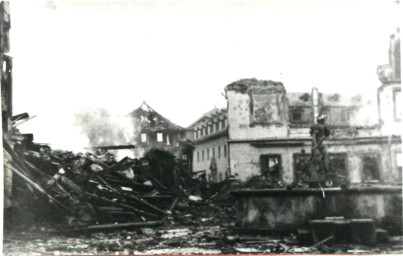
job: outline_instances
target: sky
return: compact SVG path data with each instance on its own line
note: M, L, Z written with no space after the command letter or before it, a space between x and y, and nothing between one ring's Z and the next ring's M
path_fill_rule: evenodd
M310 92L312 87L317 87L320 91L356 94L360 93L376 99L376 89L380 85L376 73L377 66L388 63L389 38L399 25L399 6L392 0L373 1L369 0L327 0L213 1L156 1L136 0L96 1L22 0L10 2L12 28L10 32L11 49L10 54L13 58L13 94L14 114L27 112L35 118L18 127L24 133L34 133L35 142L52 144L56 147L67 148L84 140L79 127L74 125L74 116L84 108L105 108L114 115L124 115L139 107L143 100L168 119L184 127L189 125L203 114L215 107L226 107L226 101L222 94L225 86L239 79L250 78L281 81L289 92Z

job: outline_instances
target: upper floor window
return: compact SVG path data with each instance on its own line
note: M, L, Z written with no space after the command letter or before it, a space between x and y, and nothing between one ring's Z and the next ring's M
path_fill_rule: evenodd
M208 127L205 127L205 135L206 135L210 134L208 132Z
M197 152L197 162L200 162L200 152Z
M211 125L209 126L210 130L210 134L213 133L213 125Z
M204 149L202 152L202 160L203 162L205 158L204 155Z
M218 153L218 158L221 158L221 148L222 147L218 146L218 151L217 149Z
M380 181L380 167L379 169L380 162L380 155L378 154L366 154L368 155L364 155L361 157L362 177L362 181L376 180Z
M219 131L219 123L217 123L219 122L215 123L215 130L218 131Z
M215 158L215 148L212 148L212 157Z
M222 120L221 123L221 129L225 129L225 120Z
M141 136L141 142L143 142L143 143L147 141L147 134L146 133L142 133Z
M209 160L210 156L209 154L210 152L208 148L207 151L207 160Z
M157 140L158 142L162 142L163 140L163 133L157 133Z
M228 146L224 145L224 157L227 157L227 147Z

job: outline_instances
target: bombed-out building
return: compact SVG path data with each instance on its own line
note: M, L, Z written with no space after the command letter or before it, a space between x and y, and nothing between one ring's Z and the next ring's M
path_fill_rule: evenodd
M175 124L160 114L152 108L145 102L143 102L140 107L128 114L133 120L135 126L136 132L135 140L136 144L136 149L135 149L137 157L141 157L151 149L158 149L170 152L172 154L178 158L183 159L187 166L191 166L192 156L192 144L186 139L190 136L190 132L187 129Z
M397 159L401 145L401 136L382 136L379 125L371 123L367 114L372 112L367 110L377 104L362 100L360 96L349 97L338 94L328 94L320 93L315 89L310 93L287 93L282 83L270 81L261 81L254 79L245 79L233 83L225 87L228 99L228 141L230 160L230 168L232 173L237 173L241 179L246 180L252 176L266 173L287 183L293 183L298 181L298 175L301 161L306 161L310 160L311 142L310 128L317 113L325 114L331 134L328 140L324 142L329 152L330 164L330 169L340 177L344 177L348 182L357 183L368 181L387 182L393 183L401 180L399 163Z

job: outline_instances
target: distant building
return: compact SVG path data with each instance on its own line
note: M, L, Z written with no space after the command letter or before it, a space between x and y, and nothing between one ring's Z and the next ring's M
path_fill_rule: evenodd
M192 144L186 139L192 134L187 129L175 124L150 107L146 102L143 102L140 107L128 114L132 119L135 126L136 132L135 140L136 144L136 157L141 157L146 153L152 149L158 149L167 151L173 154L176 158L183 159L189 170L191 168L192 156Z
M220 182L229 176L229 161L227 140L228 136L228 128L227 113L226 109L222 109L214 108L214 109L206 113L194 123L187 128L193 132L194 149L193 152L193 171L196 172L205 170L207 174L207 179L212 182Z

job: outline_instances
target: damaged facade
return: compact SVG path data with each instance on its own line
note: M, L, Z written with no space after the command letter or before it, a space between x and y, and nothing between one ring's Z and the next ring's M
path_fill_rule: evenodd
M167 151L174 155L177 159L182 159L189 172L192 165L192 143L187 138L191 137L191 132L180 126L175 124L160 114L152 108L145 102L143 102L140 107L128 114L132 118L135 125L139 131L136 131L137 136L135 137L136 151L136 156L140 157L152 149L157 149Z
M396 153L401 145L401 138L397 136L387 137L382 135L378 125L365 122L360 114L363 108L371 107L358 96L348 97L337 94L327 94L317 93L318 96L315 103L315 89L310 93L286 93L285 87L280 83L269 81L260 81L253 79L244 79L231 84L226 87L228 100L229 140L230 167L232 173L238 173L241 179L246 180L255 175L259 175L267 171L273 176L287 183L298 182L299 162L310 158L311 141L309 127L313 123L315 106L318 106L319 112L327 116L327 123L331 131L331 136L325 143L328 149L330 160L330 168L334 170L338 176L343 176L350 183L358 183L373 180L385 183L394 183L401 179Z

